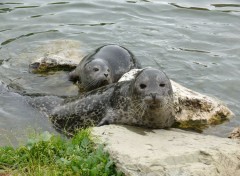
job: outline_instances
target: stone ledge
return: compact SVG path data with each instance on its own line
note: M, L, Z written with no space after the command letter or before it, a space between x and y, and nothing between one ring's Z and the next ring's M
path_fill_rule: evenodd
M92 132L93 136L97 138L96 141L106 144L105 149L108 151L120 170L128 176L227 176L240 175L240 142L235 141L228 139L188 132L177 129L163 130L149 130L135 127L125 126L110 125L106 126L93 128Z

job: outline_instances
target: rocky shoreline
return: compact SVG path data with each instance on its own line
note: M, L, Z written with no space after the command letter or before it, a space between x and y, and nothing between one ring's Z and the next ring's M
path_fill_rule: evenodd
M162 129L158 130L153 130L127 126L123 126L111 125L99 127L94 127L92 131L96 143L104 143L106 150L110 153L111 157L116 163L119 170L129 176L206 176L227 176L240 175L240 141L236 139L240 137L239 127L235 129L230 136L231 139L212 136L181 130L178 128L201 132L204 129L212 125L218 125L231 119L234 115L232 111L221 101L186 88L171 80L174 94L174 100L175 116L176 122L173 128L166 130ZM61 54L58 56L50 55L41 58L30 64L30 71L39 74L44 74L50 71L64 70L73 69L79 63ZM121 81L132 79L139 70L133 70L122 77Z
M93 128L92 133L96 138L95 141L105 144L105 148L110 154L117 166L119 170L126 174L126 176L234 176L240 175L240 169L239 165L240 161L240 141L195 133L172 128L168 130L161 129L159 130L149 130L135 127L125 126L108 125L108 126L97 127Z

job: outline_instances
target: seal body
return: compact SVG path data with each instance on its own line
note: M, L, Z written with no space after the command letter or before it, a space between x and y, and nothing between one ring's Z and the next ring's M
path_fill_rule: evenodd
M140 64L131 52L127 49L121 46L115 45L106 45L97 49L92 53L84 57L76 68L76 69L69 73L69 80L79 83L80 90L84 90L87 91L95 89L102 86L117 82L121 77L125 73L134 68L141 68Z
M139 72L133 80L124 82L120 82L99 88L81 95L77 100L65 104L54 108L51 114L51 118L55 124L59 125L63 128L79 128L86 122L90 122L94 125L121 124L140 126L150 128L168 128L174 123L173 94L171 83L166 74L159 70L151 68L147 68Z

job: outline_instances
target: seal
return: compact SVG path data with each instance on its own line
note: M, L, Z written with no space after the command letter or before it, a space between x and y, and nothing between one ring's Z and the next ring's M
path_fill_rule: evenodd
M127 49L121 46L112 44L110 45L105 45L98 48L92 53L86 56L82 59L77 67L73 71L69 73L69 80L74 82L78 82L79 84L80 91L87 91L95 89L102 86L108 85L108 84L117 82L121 77L125 73L134 68L141 68L140 64L133 54Z
M166 74L160 70L150 68L146 68L137 73L133 80L120 82L108 85L83 94L75 100L54 108L50 116L53 123L61 128L70 129L79 128L89 122L95 125L100 126L110 124L121 124L145 127L148 128L166 128L171 127L174 122L174 114L173 93L171 83Z

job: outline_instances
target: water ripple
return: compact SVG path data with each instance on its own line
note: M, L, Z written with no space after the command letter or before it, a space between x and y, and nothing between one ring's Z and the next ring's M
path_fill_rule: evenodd
M240 7L240 4L211 4L212 6L217 7Z
M20 4L24 4L22 3L18 3L12 2L8 2L6 3L0 3L0 5L9 5Z
M102 23L90 24L67 24L70 26L99 26L112 25L116 23L108 23L100 22Z
M16 7L15 8L15 9L19 9L30 8L36 8L40 6L18 6Z
M13 8L8 7L0 8L0 13L5 13L10 12L16 9L20 9L31 8L36 8L40 6L30 5L28 6L21 6L11 7ZM15 5L21 5L24 3L0 3L0 5L12 5L10 4Z
M70 3L71 2L54 2L52 3L47 4L49 5L62 5Z
M199 7L189 6L191 7L184 6L174 3L168 3L171 5L178 8L184 9L197 10L209 11L213 11L228 12L226 13L233 12L240 12L240 9L227 9L225 10L221 9L217 9L219 8L234 7L238 7L236 8L240 7L240 4L209 4L209 6L208 6L209 8ZM215 7L213 8L210 7Z
M31 18L36 18L44 16L42 15L35 15L31 16Z
M180 48L179 49L179 50L191 52L195 52L204 53L210 53L212 52L200 50L194 49Z
M49 31L39 32L30 33L23 35L22 35L18 37L9 39L1 43L2 47L4 45L6 45L16 40L27 37L38 34L52 32L58 32L58 30L47 30Z
M10 12L14 9L8 8L0 8L0 13L3 13Z
M11 30L12 29L3 29L5 30L0 30L0 32L3 32Z
M198 10L203 10L208 11L210 10L206 8L196 7L187 7L181 6L175 3L168 3L171 5L175 7L185 9Z

